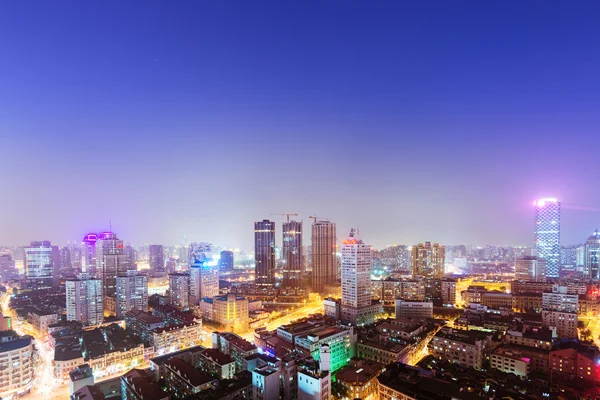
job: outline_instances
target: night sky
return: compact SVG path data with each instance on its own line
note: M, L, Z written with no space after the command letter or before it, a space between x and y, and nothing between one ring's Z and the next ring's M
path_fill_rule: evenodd
M253 221L277 217L269 213L301 213L307 228L312 214L337 221L339 238L357 225L364 240L378 247L429 240L455 244L533 244L533 199L556 196L563 202L562 243L581 243L600 223L600 2L504 1L361 2L355 1L136 1L17 1L0 3L0 245L23 245L32 240L49 239L59 244L79 239L88 231L107 230L109 221L121 239L136 244L149 243L178 244L184 234L191 241L206 241L233 247L252 248Z

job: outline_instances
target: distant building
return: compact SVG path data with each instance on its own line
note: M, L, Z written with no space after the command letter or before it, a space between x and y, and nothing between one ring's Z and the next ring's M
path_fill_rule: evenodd
M323 300L324 310L324 315L329 317L338 322L341 318L341 299L327 298Z
M533 281L544 282L546 279L547 262L543 258L537 257L537 250L533 249L529 249L523 256L517 258L515 262L515 279L523 281Z
M374 322L376 314L382 311L382 307L380 303L372 304L372 299L370 283L371 283L371 246L365 243L360 239L355 236L353 228L348 238L342 241L342 272L341 270L342 282L341 317L342 322L357 325L369 324Z
M288 288L301 288L301 279L303 259L302 248L302 222L292 221L287 222L283 223L283 243L282 250L284 263L283 270L283 287Z
M165 271L165 261L164 246L160 245L149 245L149 264L151 273L154 274L158 272L160 273Z
M456 300L457 282L455 279L442 279L441 284L441 296L443 304L448 305L452 305L456 304Z
M600 279L600 232L596 229L590 236L586 242L584 246L584 276L590 279L596 280Z
M534 203L535 209L535 242L539 257L546 260L546 276L550 278L558 278L560 271L560 203L557 199L549 198L536 200Z
M169 275L169 304L182 309L189 307L189 298L190 288L189 281L190 275L186 273L173 273Z
M116 283L117 275L124 274L127 270L132 269L126 254L125 255L123 241L118 239L114 233L110 232L104 232L98 236L98 239L95 244L96 256L96 274L103 280L103 288L104 298L109 297L116 300ZM107 305L105 300L105 307Z
M30 246L24 248L24 260L25 274L28 280L34 288L48 288L54 286L54 279L58 279L58 271L60 264L60 253L57 246L52 246L50 241L35 241L30 243Z
M311 246L312 258L312 291L318 293L323 293L326 285L329 285L337 281L336 234L336 227L335 223L325 220L316 220L312 227L312 242Z
M413 277L420 276L431 278L442 278L445 272L445 247L437 243L431 244L430 241L413 246L412 252L412 265Z
M97 277L96 262L96 250L95 246L99 236L95 233L89 233L84 236L82 243L82 272L88 273L93 277Z
M254 224L255 252L255 283L258 285L274 285L275 281L274 273L275 267L275 223L268 220L263 220Z
M66 307L67 321L78 321L85 325L97 325L102 323L104 318L103 292L101 279L92 279L88 273L81 273L78 279L72 280L67 280L65 284L66 288Z
M116 316L121 318L125 316L129 311L133 310L148 311L148 288L147 277L145 274L141 274L134 270L130 270L118 275L116 279Z
M219 269L222 271L230 271L234 269L234 255L233 251L229 250L224 250L220 252Z
M397 299L395 304L396 314L396 318L433 318L433 302L406 301L401 299Z
M219 294L219 271L218 262L213 260L195 260L190 269L190 287L189 292L190 298L190 302L198 306L203 298L211 298Z

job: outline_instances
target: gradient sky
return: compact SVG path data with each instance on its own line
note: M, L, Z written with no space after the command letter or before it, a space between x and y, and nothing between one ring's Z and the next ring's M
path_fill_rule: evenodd
M533 199L552 195L563 201L562 243L580 243L600 224L600 2L497 1L363 2L353 1L102 1L2 1L0 8L0 244L19 245L46 238L60 244L80 238L88 231L107 230L109 219L120 238L133 243L179 244L181 237L235 247L252 248L253 222L281 212L300 212L308 229L309 215L324 216L338 222L338 237L345 236L351 226L359 226L362 238L378 247L430 240L445 243L533 245Z

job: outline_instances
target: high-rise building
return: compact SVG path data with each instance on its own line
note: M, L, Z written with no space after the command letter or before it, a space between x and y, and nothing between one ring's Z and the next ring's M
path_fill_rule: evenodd
M67 321L78 321L85 325L96 325L102 323L104 315L103 298L102 279L92 279L88 273L83 273L79 275L78 279L66 281L66 299Z
M82 243L83 250L82 251L82 271L89 273L93 276L97 276L96 265L96 249L95 247L98 240L98 235L94 233L89 233L84 236Z
M197 261L202 261L214 258L212 255L213 253L213 248L212 244L206 242L202 242L198 243L194 242L189 245L188 252L188 259L189 265Z
M164 246L160 245L149 245L149 264L151 273L164 272L165 268Z
M103 292L105 297L110 297L114 299L116 294L116 279L117 275L126 273L127 270L131 269L131 265L126 254L125 254L123 241L118 239L114 233L110 232L103 232L99 237L95 244L96 256L96 275L102 279L103 283Z
M546 273L547 263L544 259L537 257L537 250L529 248L523 256L517 258L515 262L515 279L523 281L534 281L541 282L546 280Z
M536 200L534 203L535 209L535 242L539 257L546 260L546 276L552 278L558 278L560 271L560 202L556 199L550 198Z
M263 220L254 224L255 250L255 282L259 285L273 285L275 282L274 274L275 264L275 223L268 220Z
M124 317L126 313L132 310L148 311L148 289L147 276L134 270L130 270L119 274L116 279L116 317Z
M341 310L341 318L342 322L358 325L366 324L374 322L375 314L381 311L382 307L380 303L372 304L371 283L371 246L365 243L359 238L355 236L354 228L352 229L348 238L343 240L341 250L342 257L341 276L342 289Z
M600 232L596 229L590 236L586 242L584 246L584 276L588 278L596 280L600 279Z
M50 241L32 241L29 247L24 247L24 259L25 275L32 286L37 288L50 287L53 285L53 279L58 279L58 270L60 266L60 253L57 246L52 246Z
M229 250L224 250L220 252L219 269L222 271L230 271L234 269L234 255L233 251Z
M315 220L312 226L312 241L311 245L312 257L312 291L319 293L323 293L326 285L334 284L337 280L336 235L336 224L326 220Z
M189 301L190 287L189 283L190 275L187 273L173 273L169 275L169 303L174 306L180 308L187 308L189 305Z
M302 260L302 222L292 221L283 223L283 244L282 248L283 252L283 258L285 263L283 269L283 287L296 288L300 288L301 284Z
M219 294L219 271L218 262L215 260L206 260L202 261L195 261L190 267L190 293L190 304L198 305L203 298L211 298Z
M445 272L445 247L438 243L424 242L412 247L412 265L413 277L420 276L431 278L442 278Z
M124 248L124 253L126 257L127 263L127 270L137 270L137 266L138 254L137 250L132 246L130 244L126 244Z
M71 258L71 252L69 247L63 247L61 248L60 249L60 264L62 268L68 268L72 267Z

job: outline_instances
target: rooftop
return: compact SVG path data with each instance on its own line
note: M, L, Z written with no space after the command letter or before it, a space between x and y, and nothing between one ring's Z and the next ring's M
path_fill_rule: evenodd
M151 332L155 333L159 333L168 332L181 329L185 327L189 327L199 325L199 322L195 322L191 321L193 322L188 322L181 324L168 326L157 328L152 329Z
M490 336L480 331L470 331L458 330L446 327L440 330L435 336L436 337L447 339L462 343L473 344Z
M384 365L374 361L366 360L357 360L356 366L348 366L341 369L336 373L336 378L353 385L362 386L372 379L378 376L382 372L385 367Z
M81 348L77 342L77 344L56 346L55 350L54 361L67 361L83 357L82 354Z
M243 351L251 351L256 349L255 345L242 338L238 339L236 339L230 342L230 345L235 346L239 348Z
M104 400L105 398L104 394L98 387L91 385L87 385L75 392L71 397L75 400Z
M162 318L155 316L150 313L139 310L133 310L126 313L126 318L133 318L145 324L149 325L156 324L164 322Z
M527 357L523 357L522 353L514 348L508 347L498 347L493 353L493 355L500 356L511 359L521 361L528 363L530 363L531 359Z
M214 380L212 377L200 370L195 368L178 357L175 357L168 360L165 364L166 367L178 373L182 378L188 382L193 386L199 386L205 384Z
M176 357L179 355L189 352L193 352L199 350L203 350L206 348L202 346L196 346L183 350L181 350L177 352L166 354L161 356L155 357L151 359L152 362L158 365L162 365L166 363L169 359Z
M406 346L402 344L391 341L386 341L382 342L364 338L360 338L358 342L359 344L394 353L399 353L404 350Z
M76 381L88 378L92 376L93 374L92 368L87 364L84 364L79 366L73 370L69 372L70 380L72 381Z
M217 349L210 348L204 350L201 352L202 356L213 361L221 366L232 363L234 362L233 358L229 355L223 353Z
M134 369L121 377L121 380L126 382L129 387L137 394L138 398L146 400L159 400L167 398L169 395L165 392L162 389L158 384L154 382L141 370Z

